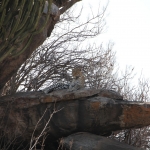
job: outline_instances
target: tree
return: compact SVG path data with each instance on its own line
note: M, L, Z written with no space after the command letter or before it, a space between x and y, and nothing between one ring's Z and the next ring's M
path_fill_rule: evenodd
M30 91L42 89L46 85L50 85L57 82L62 81L67 82L71 80L71 76L69 75L71 70L74 66L81 65L84 69L85 74L91 74L95 71L97 72L97 81L102 82L104 81L104 73L108 74L110 77L114 63L114 55L111 49L113 45L111 42L106 49L106 52L102 45L98 47L90 45L86 48L81 48L82 42L87 39L92 38L100 34L101 34L105 24L104 19L104 15L106 8L99 14L91 18L84 22L79 24L78 22L81 12L76 16L72 18L75 9L67 11L61 17L59 23L57 23L53 32L52 31L51 37L46 40L44 44L35 50L32 54L30 58L25 61L16 73L12 76L11 80L8 81L3 90L2 95L6 95L6 93L12 94L18 91ZM87 77L88 86L91 87L95 84L101 84L93 81L93 84L90 80L94 78L90 77ZM102 66L98 70L94 70L93 66ZM100 87L100 85L97 85L97 88ZM104 87L104 82L102 86ZM101 77L101 81L99 80ZM98 71L101 70L101 72Z
M105 24L104 19L104 15L106 8L99 14L80 24L77 22L82 12L80 11L78 15L74 17L73 13L74 9L67 11L71 6L77 2L77 1L58 0L54 1L53 8L58 11L54 11L48 6L48 11L45 15L43 12L45 1L34 1L34 6L32 0L30 3L22 1L18 2L0 1L1 11L1 24L0 28L1 34L1 38L0 42L1 48L0 55L1 53L0 70L1 73L0 80L1 95L11 95L19 91L23 92L30 91L38 91L46 86L54 84L57 82L68 82L72 80L70 75L71 69L77 66L82 66L84 73L86 76L86 86L92 88L101 89L99 88L114 89L123 94L125 99L130 99L134 100L141 99L141 101L149 99L148 98L147 94L149 90L149 86L145 83L137 90L133 87L129 86L128 82L132 74L132 69L127 71L124 76L118 77L114 71L115 67L115 53L112 51L113 43L109 43L105 49L101 43L98 47L93 44L85 47L81 44L88 38L92 38L102 33ZM135 138L139 136L140 132L148 133L145 128L144 129L132 130L126 130L116 134L113 138L123 141L135 146L143 147L147 147L148 137L145 138L143 143ZM45 42L47 35L52 35ZM58 23L59 14L62 14L59 21ZM51 0L47 2L51 5ZM21 11L17 8L22 8ZM10 25L10 19L12 22Z
M1 0L0 3L1 10L0 11L1 18L0 33L1 37L0 38L0 45L1 49L0 56L1 56L0 63L0 91L4 86L5 84L19 68L23 62L27 59L36 48L43 43L46 38L50 35L59 17L60 13L64 12L79 0L75 1L74 0L70 1L64 0L54 1L54 3L58 5L59 6L57 6L53 4L51 10L51 0L46 1L48 2L47 4L45 0L38 1L38 0L28 2L28 1L7 1L3 1ZM46 9L47 7L46 13L44 12L43 14L43 9ZM59 12L59 8L61 8L60 10ZM45 6L46 8L43 7Z

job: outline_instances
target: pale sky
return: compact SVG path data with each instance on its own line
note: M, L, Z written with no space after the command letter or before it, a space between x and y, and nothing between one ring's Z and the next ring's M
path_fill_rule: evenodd
M116 51L116 56L117 56L116 60L119 64L121 69L125 70L126 65L130 65L134 67L135 69L135 73L140 74L142 73L146 78L150 78L150 0L109 0L109 2L106 14L107 31L98 37L97 37L100 42L99 38L105 42L112 41L115 43L113 50ZM82 2L79 2L83 4L83 9L85 9L87 14L92 12L89 10L92 9L92 11L96 13L98 9L99 3L101 7L102 6L108 1L105 0L82 0Z

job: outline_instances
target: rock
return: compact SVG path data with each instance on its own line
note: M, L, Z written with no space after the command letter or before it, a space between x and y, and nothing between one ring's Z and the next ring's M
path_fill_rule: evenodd
M112 90L102 89L100 90L98 95L100 96L109 98L119 100L123 100L123 96L119 95L121 94L117 92Z
M93 95L98 95L99 91L100 90L94 89L84 89L72 91L69 91L65 89L65 90L54 91L54 92L47 94L47 96L41 100L41 103L57 102L60 101L67 101L80 99L95 96Z
M71 91L71 92L66 90L56 91L49 94L46 94L42 92L35 92L15 93L17 94L1 97L0 98L0 118L1 122L0 131L4 133L5 137L11 139L19 137L19 139L25 140L29 142L31 138L32 133L34 133L34 137L38 137L46 125L46 128L44 132L48 134L47 138L51 140L52 142L62 137L68 136L74 133L79 132L87 132L98 135L110 135L112 131L127 129L144 127L150 125L150 103L143 103L137 102L112 99L110 93L110 98L103 97L107 95L99 94L101 90L89 89L81 89L83 90ZM36 132L34 131L36 126ZM112 95L113 99L115 97Z
M143 150L143 149L131 146L124 143L121 143L117 141L110 139L109 139L105 137L92 134L88 133L78 133L71 135L67 137L61 139L60 144L61 145L59 150Z

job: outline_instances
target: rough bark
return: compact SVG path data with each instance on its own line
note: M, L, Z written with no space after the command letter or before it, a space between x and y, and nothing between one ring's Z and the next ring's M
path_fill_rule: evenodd
M86 133L76 133L78 134L74 134L62 139L61 138L60 144L61 142L60 150L78 150L76 149L85 150L141 150L143 149L139 148L127 145L128 144L117 142L119 141L112 140L105 137L92 134Z
M66 90L56 91L50 94L46 95L42 92L38 92L18 93L14 95L10 96L5 96L0 98L0 118L1 122L0 127L0 132L2 132L4 136L10 138L10 139L18 137L26 140L30 140L33 132L35 136L39 135L47 123L48 123L45 131L50 139L57 139L62 137L67 136L76 132L89 132L95 134L105 135L111 133L111 131L133 128L137 128L146 126L150 124L150 104L128 101L121 100L119 95L114 99L101 96L109 95L115 98L114 95L118 95L111 91L103 90L88 89L84 89L73 92L70 92ZM41 121L38 123L39 119ZM34 131L36 127L36 132Z

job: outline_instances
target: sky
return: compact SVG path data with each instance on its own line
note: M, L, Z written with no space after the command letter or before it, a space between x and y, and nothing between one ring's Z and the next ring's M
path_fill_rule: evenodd
M84 13L88 16L91 12L92 9L93 13L97 13L99 7L103 7L104 6L108 3L108 5L107 10L105 14L107 30L97 38L97 42L101 40L108 43L108 41L110 41L114 42L114 46L113 50L116 51L116 60L122 70L125 70L126 66L132 66L135 68L134 70L137 75L143 74L142 75L146 78L150 78L150 0L108 0L110 1L104 0L83 0L80 2L80 6L82 2L82 5L84 10Z

